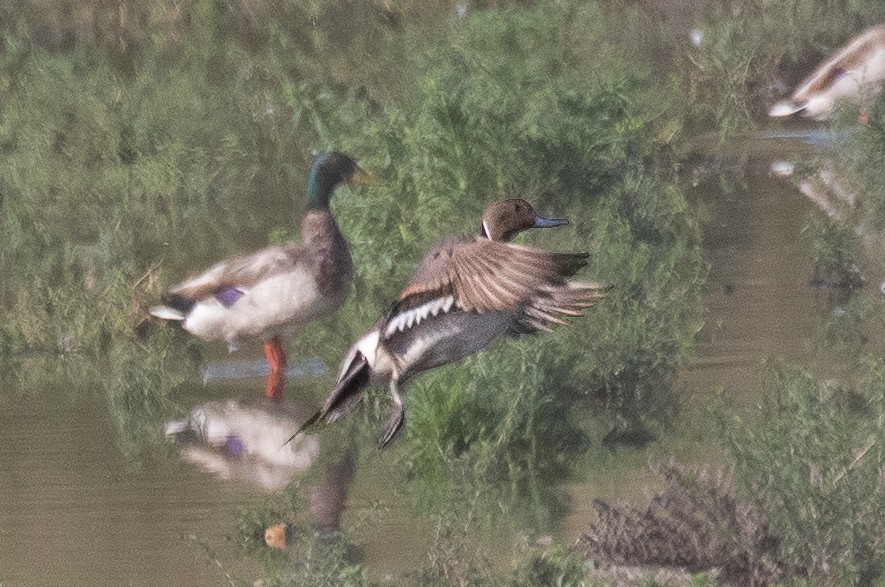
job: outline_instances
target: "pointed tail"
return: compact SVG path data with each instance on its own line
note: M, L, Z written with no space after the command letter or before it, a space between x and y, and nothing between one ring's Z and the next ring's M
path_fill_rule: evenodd
M771 117L782 117L789 116L802 111L806 108L806 104L803 102L796 102L792 100L784 100L775 104L769 111L768 115Z
M176 322L182 322L185 318L185 314L178 310L169 306L163 305L151 307L149 311L150 315L159 319Z
M349 404L355 403L361 399L361 393L368 387L371 371L368 361L362 353L356 352L352 360L339 378L336 384L327 397L322 407L300 426L298 430L287 440L286 444L308 428L320 421L334 421L340 415L339 411Z

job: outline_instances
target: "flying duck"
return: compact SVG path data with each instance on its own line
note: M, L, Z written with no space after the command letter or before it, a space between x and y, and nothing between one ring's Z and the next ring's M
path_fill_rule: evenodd
M419 373L461 360L479 351L501 334L519 335L551 330L552 324L567 324L561 316L581 316L582 310L602 300L604 287L597 283L568 281L586 262L587 254L553 252L508 242L519 232L536 227L553 227L567 224L566 219L540 217L529 203L521 199L509 199L491 204L484 213L480 236L447 237L432 247L399 297L365 334L351 347L337 381L320 410L304 423L292 438L317 421L334 421L341 415L342 409L359 401L367 387L389 383L393 406L389 426L379 442L379 448L386 446L403 426L405 417L399 388Z
M245 340L258 339L263 341L265 354L270 370L266 383L265 398L280 400L285 384L286 355L280 338L304 327L307 323L330 315L340 307L350 291L353 267L348 245L329 209L330 198L339 183L376 184L378 180L361 169L349 156L336 152L319 153L312 163L306 189L306 211L301 223L302 242L271 246L251 254L222 261L203 273L191 277L170 289L163 298L163 305L152 307L150 313L157 318L177 322L187 331L204 340L224 340L233 351Z
M789 99L778 102L769 111L770 117L781 117L799 113L805 116L819 120L826 119L831 113L837 101L844 98L869 99L879 91L885 79L885 24L879 24L867 29L853 39L805 78Z

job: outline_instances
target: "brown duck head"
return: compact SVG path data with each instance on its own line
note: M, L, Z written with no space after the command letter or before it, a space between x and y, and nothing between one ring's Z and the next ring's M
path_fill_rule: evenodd
M483 213L481 235L493 241L508 242L522 231L532 228L555 227L569 224L565 218L552 218L539 215L530 203L523 199L515 198L495 202L489 205Z

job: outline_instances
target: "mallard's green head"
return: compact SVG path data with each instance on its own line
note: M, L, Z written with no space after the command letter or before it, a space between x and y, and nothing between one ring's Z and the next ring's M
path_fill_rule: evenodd
M373 185L379 183L378 179L362 170L352 158L340 152L325 152L317 154L313 162L309 174L306 191L308 208L328 208L331 196L337 186L343 182Z
M486 209L483 215L481 235L493 241L508 242L519 233L530 228L553 227L569 224L565 218L549 218L537 214L533 206L523 199L507 199L490 204Z

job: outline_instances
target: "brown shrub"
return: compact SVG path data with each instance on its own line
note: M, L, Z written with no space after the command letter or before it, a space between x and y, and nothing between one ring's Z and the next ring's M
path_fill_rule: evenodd
M756 508L735 498L731 473L718 469L690 470L671 461L654 469L667 486L646 508L627 505L613 506L597 499L594 504L600 517L579 538L578 543L584 550L587 557L600 566L648 566L678 568L693 572L720 570L720 581L735 585L760 587L772 584L784 578L788 572L776 557L777 539L770 533L767 522Z

